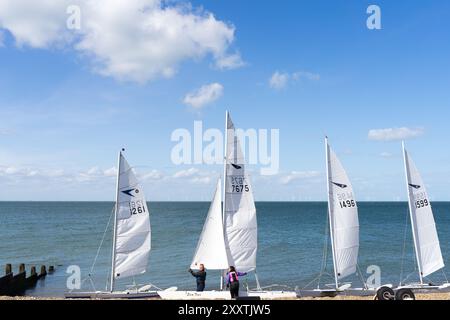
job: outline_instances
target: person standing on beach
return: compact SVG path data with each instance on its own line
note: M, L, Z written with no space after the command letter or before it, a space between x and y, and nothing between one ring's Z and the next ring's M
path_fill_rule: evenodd
M200 264L198 273L196 272L191 269L188 270L196 279L197 288L197 292L203 292L205 288L206 278L206 273L205 268L203 264Z
M227 288L229 288L232 300L233 299L237 299L239 296L239 285L240 287L239 281L239 277L242 276L246 276L247 274L248 273L243 273L236 271L235 267L231 265L227 274Z

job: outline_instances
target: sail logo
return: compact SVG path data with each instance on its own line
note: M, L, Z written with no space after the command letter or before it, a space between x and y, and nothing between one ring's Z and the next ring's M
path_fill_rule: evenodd
M225 157L224 154L224 133L219 129L212 128L204 130L203 121L195 121L193 130L183 128L174 130L171 135L171 141L175 143L171 151L171 159L173 164L177 166L186 165L222 165ZM244 159L246 164L259 166L260 174L264 176L270 176L279 174L280 162L280 136L279 129L249 129L245 130L241 129L232 130L228 129L228 135L237 137L238 145L234 148L239 150L237 156ZM245 167L242 165L232 164L235 169L239 170ZM231 161L234 157L229 155Z
M422 187L419 185L409 184L409 186L415 189L419 189Z
M131 189L127 190L121 192L131 197L136 197L132 194L131 194L134 190L135 194L139 194L139 190L137 189Z
M232 163L231 166L232 164L233 168L235 168L236 170L240 170L243 168L240 166Z
M344 189L348 187L346 184L342 184L334 182L330 182L333 184L339 187L340 188Z

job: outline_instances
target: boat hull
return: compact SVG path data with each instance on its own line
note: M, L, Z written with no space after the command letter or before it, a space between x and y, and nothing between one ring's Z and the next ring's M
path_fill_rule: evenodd
M207 291L203 292L187 291L158 291L158 295L164 300L232 300L230 293L227 291ZM296 299L297 295L296 292L284 291L244 291L239 294L240 299L272 300Z
M376 293L376 289L351 288L346 290L326 289L321 289L301 290L297 291L297 298L306 298L331 297L335 297L340 295L345 296L358 296L362 297L366 296L374 296Z
M142 293L130 292L78 292L66 293L65 296L66 299L96 299L100 300L117 299L143 299L158 298L159 296L155 290L151 292L144 292Z

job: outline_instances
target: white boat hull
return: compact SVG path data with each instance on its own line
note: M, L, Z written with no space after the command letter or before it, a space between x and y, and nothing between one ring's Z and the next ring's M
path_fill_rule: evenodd
M441 285L431 285L416 283L411 283L413 284L409 284L396 287L394 290L406 289L410 289L417 292L421 293L425 293L429 291L433 291L450 292L450 283L445 283Z
M226 291L206 291L202 292L188 291L158 291L158 295L164 300L231 300L231 296L230 292ZM284 291L243 291L238 294L240 298L250 298L265 300L276 300L291 299L295 299L297 296L296 292Z
M298 298L313 297L335 297L339 295L356 296L372 296L376 294L377 289L354 288L348 288L344 290L328 289L318 289L304 290L300 290L296 293Z
M66 293L65 296L66 299L98 299L102 300L113 299L143 299L156 298L160 295L155 291L151 291L149 292L92 292L78 292Z

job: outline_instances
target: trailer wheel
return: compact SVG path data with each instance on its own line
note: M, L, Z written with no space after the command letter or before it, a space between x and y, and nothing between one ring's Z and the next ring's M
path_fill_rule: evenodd
M407 300L416 300L416 298L414 292L410 289L401 289L396 292L395 297L396 300L402 300L400 301Z
M381 287L381 288L377 290L377 294L376 296L378 300L385 301L390 300L394 300L395 296L395 294L393 290L391 288L387 287Z

